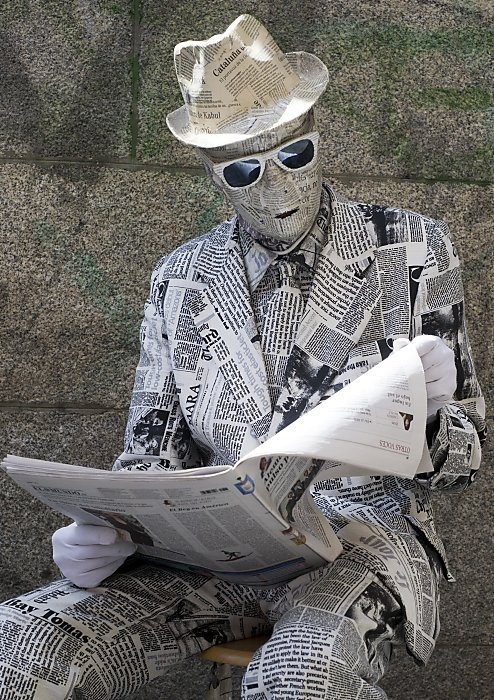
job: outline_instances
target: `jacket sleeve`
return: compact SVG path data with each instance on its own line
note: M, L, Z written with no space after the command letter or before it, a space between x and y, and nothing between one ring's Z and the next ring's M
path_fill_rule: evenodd
M175 470L202 466L200 455L191 435L181 409L172 368L165 321L163 313L163 302L167 287L167 280L163 281L163 265L158 265L152 274L150 295L145 304L145 312L140 332L140 358L136 372L124 443L124 451L118 458L113 466L113 470Z
M459 261L455 246L447 227L443 222L433 222L428 229L428 249L425 263L420 275L412 320L413 336L420 333L440 336L446 344L454 350L457 373L457 385L453 400L440 409L436 421L428 427L427 438L434 472L416 475L417 481L431 488L456 493L463 491L475 478L481 461L481 446L485 438L485 404L477 378L466 328L463 290Z

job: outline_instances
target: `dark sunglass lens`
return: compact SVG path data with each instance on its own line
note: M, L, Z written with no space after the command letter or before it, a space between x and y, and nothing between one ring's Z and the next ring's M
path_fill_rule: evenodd
M312 141L308 139L303 139L283 147L278 154L278 158L282 164L291 169L301 168L311 162L314 156L314 145Z
M261 165L259 161L255 159L247 160L237 161L225 167L223 171L224 178L228 185L239 188L244 187L253 183L258 179L261 171Z

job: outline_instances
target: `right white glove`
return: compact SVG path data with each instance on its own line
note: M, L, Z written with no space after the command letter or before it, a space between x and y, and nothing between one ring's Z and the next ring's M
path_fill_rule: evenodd
M452 400L456 388L457 376L454 351L448 347L442 339L436 335L416 335L411 342L415 347L423 366L427 397L427 422L434 420L439 409ZM393 344L393 352L401 349L410 343L406 338L397 338Z
M131 542L119 540L117 531L111 527L73 524L59 529L52 535L53 559L65 577L77 586L83 588L91 588L96 586L120 567L128 556L136 552L137 546Z

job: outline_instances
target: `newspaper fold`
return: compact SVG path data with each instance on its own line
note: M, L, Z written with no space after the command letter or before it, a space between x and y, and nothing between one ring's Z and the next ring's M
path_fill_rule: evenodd
M432 468L425 442L426 392L421 361L413 345L408 345L367 372L240 459L236 464L169 472L161 470L113 472L8 455L1 463L2 468L23 488L47 505L80 523L106 525L117 529L121 537L137 543L139 556L171 566L213 572L217 577L249 585L263 585L286 581L336 558L343 551L338 538L311 498L311 484L322 479L344 476L391 474L408 478Z

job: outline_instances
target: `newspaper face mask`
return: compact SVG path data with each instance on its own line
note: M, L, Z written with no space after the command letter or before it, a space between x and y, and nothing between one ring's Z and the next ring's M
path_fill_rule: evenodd
M248 143L237 146L237 154L232 146L222 152L218 148L200 152L207 169L218 188L222 190L248 228L256 237L273 239L285 242L294 242L311 228L319 209L322 178L320 159L318 155L319 135L317 131L307 131L307 126L304 122L304 128L295 130L302 133L286 138L286 134L271 135L271 148L266 149L266 138L251 139ZM228 160L220 157L228 154Z

